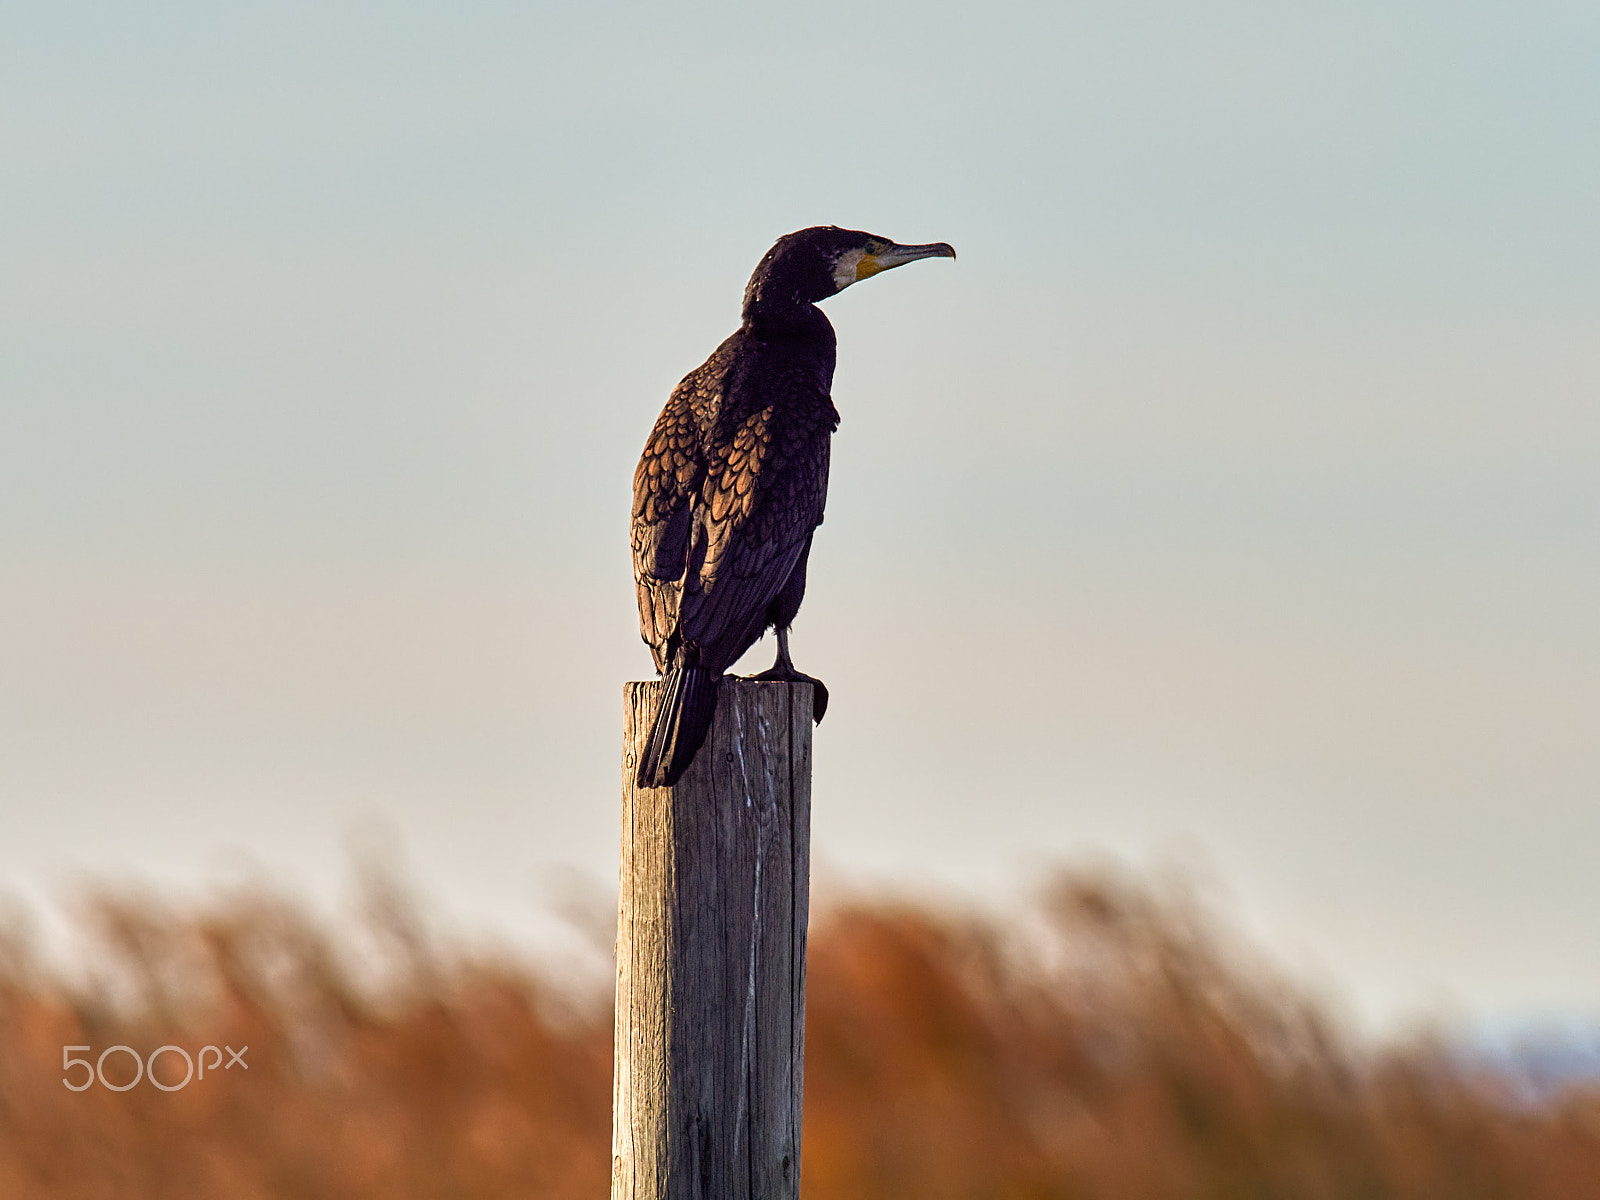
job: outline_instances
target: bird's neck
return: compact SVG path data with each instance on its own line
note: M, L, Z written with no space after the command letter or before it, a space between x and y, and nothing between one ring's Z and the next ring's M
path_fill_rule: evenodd
M743 327L750 336L769 341L832 347L836 341L831 324L819 308L809 302L776 304L766 301L759 301L745 305Z

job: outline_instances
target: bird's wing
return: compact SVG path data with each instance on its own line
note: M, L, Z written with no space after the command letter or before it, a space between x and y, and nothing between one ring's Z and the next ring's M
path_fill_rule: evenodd
M726 669L760 633L766 608L783 586L822 515L828 468L828 437L838 420L825 386L805 372L766 374L757 382L737 369L737 335L679 385L656 423L635 473L632 539L642 638L651 645L658 669L666 670L676 640L700 648L700 662L717 671ZM727 392L748 396L768 394L768 388L782 393L785 402L753 411L729 411Z
M837 418L825 393L819 394L820 405L787 403L780 413L771 406L746 416L732 429L726 451L710 457L690 530L689 570L680 603L679 622L684 640L699 645L711 664L725 670L755 639L763 628L766 609L784 585L822 515L828 469L829 435Z
M716 402L716 386L703 369L685 378L676 388L659 417L636 468L633 491L632 544L642 637L652 648L659 669L666 670L667 642L677 627L681 584L686 572L695 498L699 495L706 467L702 442L702 413Z

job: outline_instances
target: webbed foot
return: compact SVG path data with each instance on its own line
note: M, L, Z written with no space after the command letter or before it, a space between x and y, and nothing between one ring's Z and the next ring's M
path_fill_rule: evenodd
M813 687L812 715L814 722L819 725L825 714L829 701L829 693L825 684L820 680L795 670L791 665L779 663L766 671L753 675L741 677L751 681L769 681L810 683Z

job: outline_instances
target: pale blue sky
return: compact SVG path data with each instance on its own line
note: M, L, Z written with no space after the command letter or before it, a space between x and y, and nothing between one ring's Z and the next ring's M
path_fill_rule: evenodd
M395 825L424 885L468 923L531 929L540 873L561 861L607 876L614 856L618 684L649 669L635 633L624 535L631 464L668 389L734 326L743 280L775 235L821 221L956 245L962 258L898 271L828 303L841 339L833 490L794 651L837 697L818 742L817 850L846 874L933 878L993 892L1049 860L1108 848L1142 861L1199 847L1257 932L1324 975L1366 1016L1385 1021L1449 1000L1473 1012L1600 1007L1600 220L1600 10L1581 4L586 6L332 2L309 6L0 4L0 875L45 893L84 867L198 886L240 851L315 892L338 886L346 830L380 814Z

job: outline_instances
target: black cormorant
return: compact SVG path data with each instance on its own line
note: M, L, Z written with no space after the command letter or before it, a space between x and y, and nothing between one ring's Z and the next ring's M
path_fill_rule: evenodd
M780 238L759 262L744 293L742 325L674 389L652 432L634 474L632 544L642 636L666 682L637 778L640 786L672 786L692 761L714 717L720 677L770 627L777 631L777 659L772 669L753 678L812 682L814 718L820 722L829 697L823 685L792 667L787 633L801 603L813 530L823 521L831 435L840 420L830 396L836 353L835 331L815 303L875 274L914 260L956 254L948 244L900 245L872 234L826 226L800 230Z

